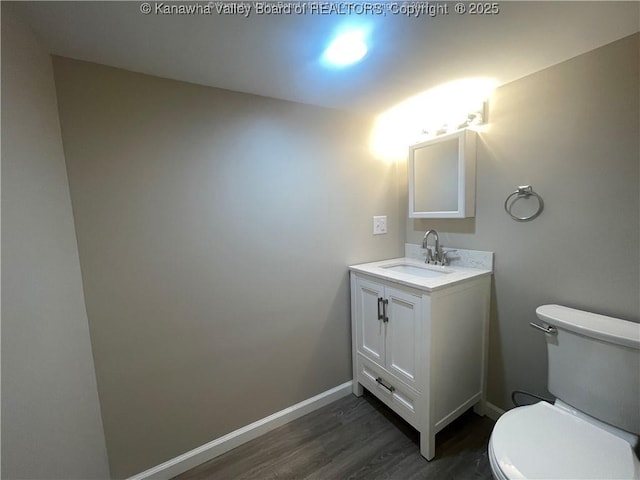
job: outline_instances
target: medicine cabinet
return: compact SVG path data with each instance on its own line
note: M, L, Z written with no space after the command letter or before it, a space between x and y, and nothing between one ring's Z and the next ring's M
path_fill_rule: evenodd
M409 218L458 218L473 217L475 213L476 138L477 132L465 129L452 133L443 135L409 147L408 171L409 197Z

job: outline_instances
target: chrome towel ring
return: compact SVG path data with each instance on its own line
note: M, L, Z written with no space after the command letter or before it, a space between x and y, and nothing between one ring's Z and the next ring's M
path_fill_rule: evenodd
M543 211L544 205L542 198L533 190L531 185L526 185L517 187L517 190L510 194L505 201L504 206L505 210L510 217L517 221L523 222L532 220L539 216L542 211ZM516 201L523 198L526 199L532 197L532 196L536 198L538 202L538 208L532 215L521 217L514 215L511 211Z

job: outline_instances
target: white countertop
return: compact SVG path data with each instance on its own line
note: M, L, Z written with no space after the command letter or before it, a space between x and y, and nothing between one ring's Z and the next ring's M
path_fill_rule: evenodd
M350 271L362 273L385 280L391 281L429 292L444 288L470 280L470 279L492 274L492 270L457 266L444 266L427 265L422 261L412 258L397 258L374 262L350 266ZM385 268L400 264L407 265L445 273L442 275L427 278L399 271L395 271Z

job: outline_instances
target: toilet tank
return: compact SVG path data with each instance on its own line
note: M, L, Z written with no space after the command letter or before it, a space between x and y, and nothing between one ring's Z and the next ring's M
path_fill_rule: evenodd
M556 334L546 333L548 360L548 389L554 396L575 408L606 423L640 436L640 324L557 305L545 305L535 309L539 320L558 329Z

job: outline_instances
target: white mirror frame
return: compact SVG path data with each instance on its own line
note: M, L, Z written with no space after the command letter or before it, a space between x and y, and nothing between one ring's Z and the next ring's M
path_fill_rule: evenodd
M409 146L408 169L409 201L409 218L463 218L475 216L476 153L476 140L477 134L474 130L465 129L439 136L424 142ZM438 181L437 175L430 178L415 178L415 152L419 150L441 142L449 141L453 139L458 139L458 156L457 209L450 211L415 211L414 197L415 193L415 182L423 182Z

